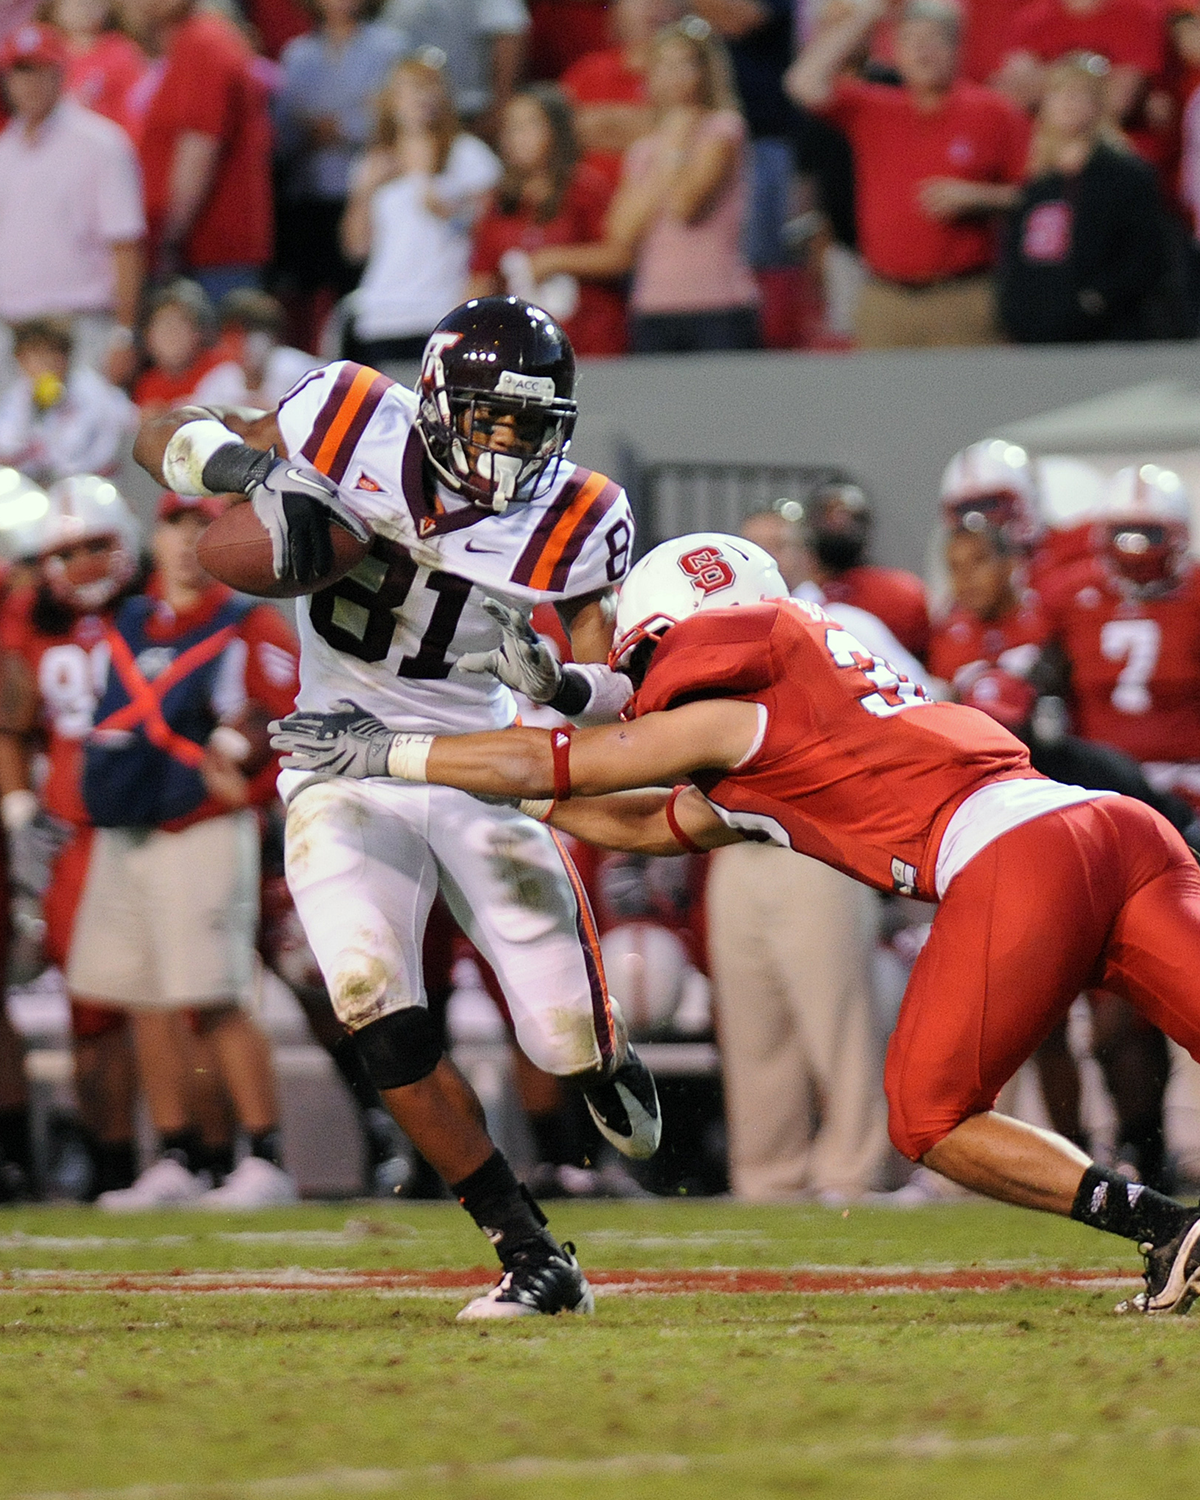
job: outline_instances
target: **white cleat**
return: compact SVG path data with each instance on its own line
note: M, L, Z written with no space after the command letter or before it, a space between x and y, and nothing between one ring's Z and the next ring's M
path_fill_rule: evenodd
M229 1175L221 1186L205 1193L198 1203L198 1207L215 1210L239 1210L296 1204L300 1199L295 1181L288 1173L263 1158L248 1156Z
M106 1191L97 1197L96 1206L103 1211L116 1213L141 1211L147 1209L193 1205L208 1194L209 1181L206 1175L193 1174L172 1157L162 1157L141 1173L130 1187Z

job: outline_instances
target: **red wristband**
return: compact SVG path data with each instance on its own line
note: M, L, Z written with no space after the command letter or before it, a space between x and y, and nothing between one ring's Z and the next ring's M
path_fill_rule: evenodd
M675 804L681 793L687 789L687 785L681 784L674 788L665 807L665 815L672 834L680 845L688 852L699 853L705 852L683 829L679 823L675 811Z
M571 780L569 762L572 729L559 727L551 731L551 745L553 761L554 799L557 802L568 800L571 795Z

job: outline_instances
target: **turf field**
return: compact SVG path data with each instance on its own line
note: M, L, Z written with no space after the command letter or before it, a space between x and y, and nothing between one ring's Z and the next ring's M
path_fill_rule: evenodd
M1133 1248L1065 1222L982 1205L900 1209L755 1208L694 1202L554 1204L553 1228L576 1241L597 1286L598 1316L455 1326L452 1316L473 1289L492 1280L481 1240L458 1209L441 1205L317 1205L229 1218L183 1212L113 1219L80 1209L0 1209L0 1495L148 1500L258 1500L357 1495L513 1500L811 1496L968 1497L974 1500L1191 1492L1200 1455L1200 1318L1157 1321L1112 1316L1138 1267Z

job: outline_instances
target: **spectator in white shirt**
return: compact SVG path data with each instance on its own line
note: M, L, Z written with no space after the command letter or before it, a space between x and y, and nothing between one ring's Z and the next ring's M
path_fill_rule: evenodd
M195 389L195 401L202 405L243 406L272 411L301 376L321 362L317 358L282 343L286 322L286 311L276 299L256 289L244 288L228 293L219 308L223 344L236 351L235 357L220 362L200 379Z
M90 367L72 361L72 339L69 322L38 318L13 326L14 353L19 373L0 399L0 463L18 469L43 486L80 473L111 475L120 467L124 447L138 426L137 410L125 394Z
M375 143L362 159L354 178L341 236L348 258L367 262L354 300L355 316L345 353L367 364L420 357L426 338L442 317L466 296L471 229L489 192L501 175L501 165L486 144L460 127L442 68L416 56L398 63L381 95Z
M29 23L9 35L0 53L0 73L15 117L0 134L0 317L12 323L51 315L74 320L77 350L81 358L105 365L113 379L127 380L133 369L133 333L143 278L142 241L145 231L139 171L131 142L119 126L63 96L64 74L68 58L64 39L51 27Z

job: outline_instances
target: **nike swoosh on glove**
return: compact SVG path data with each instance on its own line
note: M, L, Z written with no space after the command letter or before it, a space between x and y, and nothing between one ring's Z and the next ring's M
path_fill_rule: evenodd
M562 678L562 668L546 640L536 633L526 617L518 610L490 597L483 600L483 608L499 626L502 634L501 645L491 651L465 654L456 662L459 670L472 673L490 673L513 690L519 691L535 703L548 704L557 694Z
M370 540L371 530L342 502L336 486L317 471L301 468L289 459L279 458L249 494L254 513L270 536L275 577L303 583L317 582L332 570L334 559L328 530L331 523L341 526L363 544Z
M350 700L339 700L328 713L319 713L297 710L283 719L272 721L269 726L272 747L286 757L280 762L283 769L347 776L353 778L384 777L388 775L388 755L396 734L375 716Z

